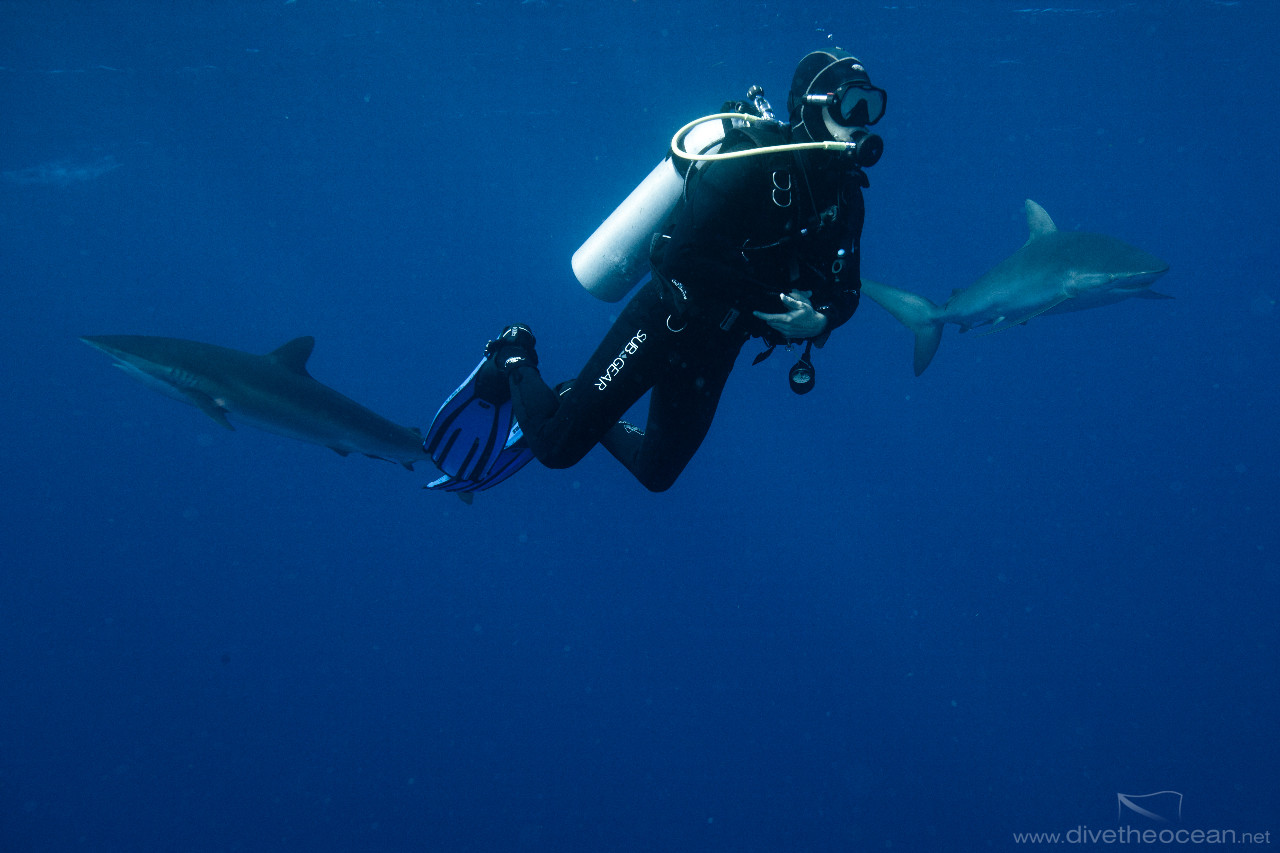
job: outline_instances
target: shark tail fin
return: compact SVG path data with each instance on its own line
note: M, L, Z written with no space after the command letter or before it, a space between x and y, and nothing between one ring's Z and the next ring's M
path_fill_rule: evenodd
M943 328L940 308L926 298L884 284L863 279L861 292L873 300L909 329L915 336L913 367L915 375L919 376L927 368L939 347Z

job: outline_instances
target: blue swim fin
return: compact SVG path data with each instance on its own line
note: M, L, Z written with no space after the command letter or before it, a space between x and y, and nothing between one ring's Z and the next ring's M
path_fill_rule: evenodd
M462 497L469 502L470 493L485 490L506 480L530 462L534 457L518 425L513 425L509 438L487 473L478 479L470 480L448 475L443 476L424 487L428 489L461 493Z
M490 361L484 358L442 405L432 422L423 443L424 450L445 475L425 488L450 491L471 492L486 489L509 477L529 462L533 457L514 418L506 379L498 374Z

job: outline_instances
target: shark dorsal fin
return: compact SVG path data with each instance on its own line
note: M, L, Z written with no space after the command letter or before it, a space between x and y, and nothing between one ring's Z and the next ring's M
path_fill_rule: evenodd
M1028 243L1044 235L1057 231L1056 226L1047 212L1038 204L1028 198L1024 204L1029 232Z
M306 367L306 363L314 348L315 340L313 336L303 336L290 341L265 356L286 369L309 377Z

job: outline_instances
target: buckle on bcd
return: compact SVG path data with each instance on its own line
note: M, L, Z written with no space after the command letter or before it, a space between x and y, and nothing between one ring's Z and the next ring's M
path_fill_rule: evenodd
M777 345L773 343L769 343L766 349L753 358L752 363L753 366L757 365L772 355Z

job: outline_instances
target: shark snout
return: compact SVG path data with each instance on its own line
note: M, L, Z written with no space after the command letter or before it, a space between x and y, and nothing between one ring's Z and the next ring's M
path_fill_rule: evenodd
M1127 247L1133 255L1120 268L1134 271L1123 275L1135 284L1140 283L1150 284L1169 271L1170 265L1162 259L1144 251L1131 247Z
M128 362L135 359L138 354L138 342L146 340L137 336L117 335L98 335L96 336L82 336L78 338L84 343L103 352L119 362Z
M1153 262L1145 274L1154 279L1168 272L1171 266L1166 262L1153 256L1150 256Z
M1124 274L1121 278L1128 284L1134 286L1147 286L1153 283L1163 275L1169 271L1170 267L1168 263L1152 258L1155 262L1147 268L1135 273Z
M113 357L118 357L118 350L112 347L107 336L80 336L80 341Z

